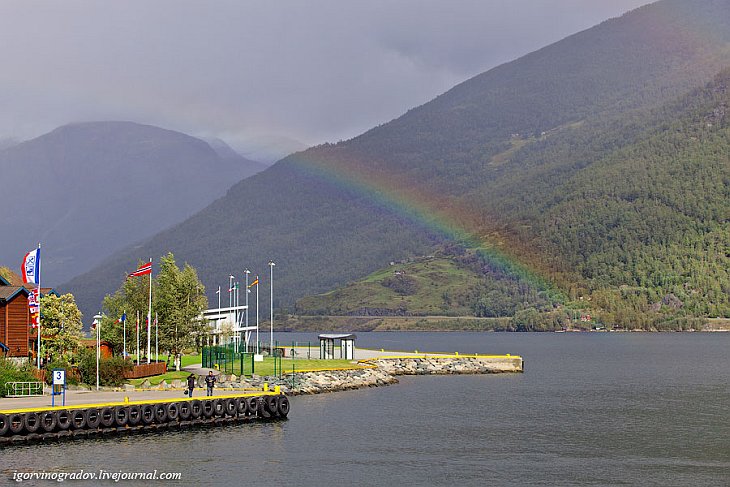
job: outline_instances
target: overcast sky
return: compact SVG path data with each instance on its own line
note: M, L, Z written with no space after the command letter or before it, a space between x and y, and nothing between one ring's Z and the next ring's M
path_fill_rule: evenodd
M427 101L467 78L641 5L648 0L391 0L205 1L197 0L53 1L0 0L0 137L30 138L72 121L129 120L148 123L197 135L217 136L237 146L250 137L272 136L292 138L308 144L349 138Z

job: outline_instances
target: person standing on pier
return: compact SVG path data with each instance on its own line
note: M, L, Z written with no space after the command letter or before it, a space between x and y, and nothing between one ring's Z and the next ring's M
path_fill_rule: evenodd
M188 396L192 398L194 387L195 389L195 378L194 374L190 374L188 378L187 377Z
M207 388L207 396L212 396L213 394L213 390L216 380L215 376L213 375L213 371L209 371L208 377L207 375L205 379L205 380Z

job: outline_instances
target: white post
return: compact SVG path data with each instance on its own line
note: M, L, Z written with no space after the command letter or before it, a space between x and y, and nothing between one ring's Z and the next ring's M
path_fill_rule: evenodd
M139 310L137 310L136 323L136 358L137 364L139 367L140 363L140 344L139 323Z
M96 352L97 350L96 357L96 389L98 392L100 386L99 382L99 375L100 353L100 334L101 318L101 314L94 315L94 320L96 331Z
M122 318L123 326L123 357L125 360L127 355L126 348L126 311L123 311L123 320Z
M156 362L159 362L159 358L158 339L158 320L157 311L155 314L155 332L156 338L155 342L156 358Z
M273 355L273 348L274 344L273 337L273 269L276 264L272 261L269 262L270 270L270 349Z
M97 330L97 346L96 369L96 389L98 392L99 388L99 374L100 352L100 322L97 322L96 328Z
M233 275L229 275L229 308L233 306L232 296L233 288L233 281L234 277Z
M258 276L256 276L256 304L256 342L257 342L256 346L257 354L260 354L259 345L259 289Z
M36 270L38 278L37 287L38 310L37 343L37 366L39 370L41 367L41 262L40 264L41 259L40 255L41 243L39 242L38 246L38 250L36 266Z
M214 334L213 340L215 346L218 334L221 330L221 289L221 288L219 284L217 292L218 298L218 309L216 323L216 328Z
M248 327L248 306L249 302L248 297L249 291L250 293L248 286L249 279L248 279L250 272L247 268L244 272L245 274L245 288L246 292L245 299L246 308L245 321L245 326Z
M151 362L151 310L152 288L152 273L150 269L149 299L149 303L147 319L147 363L150 364ZM152 263L152 258L150 258L150 266Z

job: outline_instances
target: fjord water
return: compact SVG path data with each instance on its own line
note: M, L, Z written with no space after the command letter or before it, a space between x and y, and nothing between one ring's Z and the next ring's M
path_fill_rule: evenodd
M730 481L730 334L565 333L561 334L506 333L358 333L357 346L390 349L522 354L526 362L525 374L405 377L395 386L294 398L288 421L7 448L0 453L5 479L11 478L13 470L158 471L182 472L183 483L190 485L507 485L728 485ZM279 340L316 340L316 334L277 334Z

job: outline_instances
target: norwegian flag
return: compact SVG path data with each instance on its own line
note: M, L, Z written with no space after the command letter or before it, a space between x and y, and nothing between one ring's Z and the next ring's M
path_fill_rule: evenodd
M128 273L128 278L133 277L148 275L152 273L152 261L150 260L151 261L142 265L135 271L129 274Z

